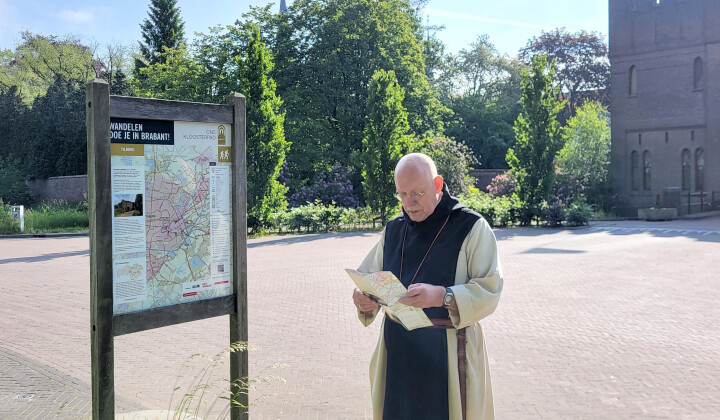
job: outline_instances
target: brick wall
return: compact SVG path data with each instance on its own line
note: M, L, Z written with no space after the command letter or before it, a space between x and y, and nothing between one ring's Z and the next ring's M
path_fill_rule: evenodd
M28 181L27 184L34 199L38 201L64 200L72 202L81 202L87 200L87 175L78 175L76 176L71 176L53 177L43 180Z

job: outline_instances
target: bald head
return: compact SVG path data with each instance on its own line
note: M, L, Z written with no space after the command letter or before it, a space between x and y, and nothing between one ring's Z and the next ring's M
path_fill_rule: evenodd
M406 170L411 169L421 174L431 180L438 176L436 165L430 157L422 153L413 153L403 156L397 163L395 170L395 176Z
M402 157L396 165L395 174L395 184L397 192L402 199L403 208L413 221L420 222L432 214L442 195L443 181L442 177L438 175L436 165L429 156L421 153L413 153Z

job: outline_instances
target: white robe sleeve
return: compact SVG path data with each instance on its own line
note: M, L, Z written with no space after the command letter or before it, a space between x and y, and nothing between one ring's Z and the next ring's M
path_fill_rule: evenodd
M451 287L457 303L458 312L448 311L454 326L459 329L467 327L489 315L495 310L499 300L503 285L502 271L499 259L495 235L486 221L482 218L477 221L464 241L458 258L455 282L455 286Z
M378 242L371 250L357 269L359 271L363 273L372 273L383 270L383 258L385 230L384 229ZM358 318L364 326L369 326L373 321L379 311L379 308L371 312L361 312L358 308Z

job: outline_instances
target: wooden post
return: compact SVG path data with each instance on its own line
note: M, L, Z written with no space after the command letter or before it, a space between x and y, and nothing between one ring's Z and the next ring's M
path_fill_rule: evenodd
M109 89L108 83L101 79L95 79L86 85L86 122L87 132L89 224L90 239L91 337L92 409L92 419L97 420L114 420L114 359L112 325L113 312L112 259L112 206L109 192L111 187Z
M231 152L232 166L233 258L232 262L236 305L236 312L230 315L230 344L248 341L247 294L247 218L246 131L246 99L242 94L234 93L227 97L227 103L233 106L233 127ZM247 351L237 351L230 354L230 368L231 392L237 392L236 384L247 384L249 376ZM233 405L231 409L231 420L245 419L249 417L249 410ZM235 399L241 406L248 407L249 401L247 390L243 390Z

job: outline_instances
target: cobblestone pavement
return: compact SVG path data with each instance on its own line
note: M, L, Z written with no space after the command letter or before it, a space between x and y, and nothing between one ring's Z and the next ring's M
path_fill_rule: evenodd
M573 229L497 229L506 282L498 310L484 322L493 378L496 413L498 419L633 419L637 418L720 419L720 281L720 218L664 222L595 222L589 227ZM377 339L379 322L364 329L356 320L350 297L352 285L341 269L356 266L380 235L374 232L261 238L248 241L250 341L258 348L250 353L251 375L260 379L252 393L252 419L370 419L368 361ZM89 414L90 393L88 237L0 239L0 419L86 418ZM215 355L228 345L228 317L218 317L115 338L116 411L176 408L205 360L192 354ZM215 368L210 378L228 377L226 365Z

